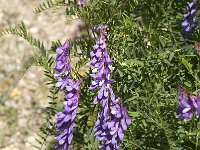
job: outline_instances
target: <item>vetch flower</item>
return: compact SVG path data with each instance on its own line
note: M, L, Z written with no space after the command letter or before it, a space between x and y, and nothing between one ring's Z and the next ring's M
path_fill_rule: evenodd
M184 15L184 22L182 22L183 32L183 37L186 38L190 38L191 33L193 33L195 29L196 25L195 26L196 17L196 13L197 11L196 6L197 8L196 0L194 0L190 3L189 4L188 2L187 11Z
M126 109L122 104L116 104L115 106L111 107L112 119L108 124L108 129L110 133L111 136L112 134L112 139L108 139L110 138L108 137L107 147L109 147L111 149L119 149L120 145L120 143L123 139L124 137L124 133L127 129L127 125L129 125L131 124L131 120Z
M200 17L198 20L198 27L200 30Z
M95 46L93 46L94 50L90 53L91 59L92 57L91 64L93 67L94 65L91 76L93 79L92 85L88 89L93 90L98 88L100 89L97 95L94 100L94 104L101 102L101 109L99 113L98 114L98 118L95 124L94 131L97 138L102 143L101 148L104 150L116 150L120 149L120 144L124 137L124 133L127 129L127 125L131 124L131 120L126 110L123 105L119 102L114 93L110 84L114 81L110 78L110 74L112 70L112 67L113 61L111 60L106 47L106 42L105 44L106 39L104 35L101 33L99 37Z
M58 145L56 147L57 150L68 150L70 149L70 145L73 137L73 132L74 122L76 115L77 110L79 101L79 88L81 81L79 80L76 82L75 83L71 78L66 86L66 90L65 97L67 101L64 102L64 109L62 112L58 112L57 115L56 126L56 130L61 132L60 134L55 137L55 139L59 141Z
M194 105L196 118L199 118L200 114L200 93L197 93L199 94L195 97L195 101Z
M86 0L77 0L77 5L82 6L86 3Z
M92 84L89 89L91 89L92 90L97 88L100 87L102 88L100 94L101 95L105 88L111 84L112 82L112 80L110 78L110 73L112 68L112 64L113 62L108 54L106 47L105 38L103 35L101 35L98 40L96 45L93 47L94 49L90 54L91 58L92 56L91 66L92 64L95 68L92 70L93 74L91 74L91 76L94 80L92 83Z
M107 37L108 35L108 31L107 33L108 26L106 25L95 25L93 28L93 30L97 30L101 31L101 33L105 34L103 35Z
M108 26L106 25L96 25L92 28L95 30L104 30L108 28Z
M54 69L56 72L54 76L58 79L58 83L56 85L58 88L59 86L61 90L64 88L68 80L68 77L70 69L71 69L69 57L68 58L69 50L69 46L67 42L65 42L62 46L56 49L57 56L54 58L56 63L55 64Z
M131 120L129 116L127 111L122 104L120 104L116 103L111 105L110 110L111 111L110 116L111 120L107 117L106 118L106 123L104 117L104 114L102 118L100 115L95 125L95 130L94 128L95 134L99 140L103 142L104 144L101 146L103 150L116 150L120 149L120 144L124 137L124 133L127 129L127 126L131 124ZM107 115L108 117L109 112L107 110L106 117ZM102 109L104 110L100 112L100 114L104 112L105 109ZM106 110L108 109L107 107Z
M70 63L69 56L69 47L68 43L64 43L62 46L56 49L57 56L55 58L55 64L54 69L56 72L54 76L56 77L58 81L56 84L56 86L65 91L65 97L66 101L64 103L64 109L62 112L58 112L56 116L57 116L56 123L55 122L56 130L61 133L54 138L58 140L58 144L56 147L57 150L68 150L72 149L72 145L70 145L73 137L73 132L74 122L76 115L77 110L79 101L79 89L80 83L81 81L79 80L75 82L75 81L69 78L69 72L71 68Z
M194 105L195 106L196 106L195 97L190 94L187 94L183 89L179 89L179 106L177 110L177 115L176 117L180 119L191 120L193 116Z

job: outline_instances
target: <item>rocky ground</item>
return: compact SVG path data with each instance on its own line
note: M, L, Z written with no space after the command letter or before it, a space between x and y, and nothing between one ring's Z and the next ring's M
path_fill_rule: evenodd
M36 149L32 147L36 143L35 139L39 130L39 128L43 121L43 117L42 112L48 103L48 87L44 85L47 80L44 75L42 67L32 66L22 75L24 71L23 65L30 57L33 53L33 48L29 46L27 42L20 38L12 35L8 35L0 38L0 88L0 150L29 150ZM51 41L59 39L63 42L74 32L74 25L66 23L65 15L60 12L52 14L50 11L39 14L34 14L34 9L41 0L1 0L0 7L0 30L9 26L15 26L22 20L23 20L28 29L33 36L42 40L47 47L49 46Z

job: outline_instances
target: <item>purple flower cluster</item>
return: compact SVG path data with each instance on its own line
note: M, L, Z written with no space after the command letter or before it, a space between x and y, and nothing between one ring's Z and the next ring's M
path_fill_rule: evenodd
M93 79L92 85L88 89L93 90L98 88L100 89L97 96L95 97L94 102L96 104L100 102L102 103L101 110L98 114L98 118L95 124L94 132L97 137L102 143L101 148L107 150L116 150L120 149L120 144L124 137L124 133L127 129L127 126L131 124L131 120L126 109L120 102L118 97L116 97L112 89L111 84L113 81L110 77L113 61L111 60L107 50L105 41L105 37L102 32L101 28L101 33L95 46L93 47L94 49L90 54L92 58L91 65L94 66L91 76ZM65 91L65 95L64 110L57 113L57 119L55 124L56 130L61 133L54 138L59 141L55 149L62 150L67 150L71 149L71 143L73 136L73 128L79 101L79 92L80 80L76 81L76 82L69 78L70 67L69 52L69 45L66 43L60 47L56 51L57 55L55 58L56 62L54 68L55 72L55 76L58 81L56 84L56 86Z
M110 108L110 112L109 114L108 104L105 105L105 104L102 105L102 109L99 113L97 122L95 124L94 132L98 139L99 140L103 142L103 145L101 146L103 150L116 150L120 149L120 144L124 137L124 133L127 129L127 125L130 125L131 121L130 117L128 115L127 111L122 104L114 103L111 102ZM118 99L114 100L117 101L117 100Z
M101 101L102 105L101 110L98 114L98 118L96 123L95 124L94 132L97 137L102 143L102 149L109 150L117 150L120 148L120 144L123 139L124 135L124 133L127 129L127 125L131 124L131 120L129 116L127 111L121 103L120 105L119 99L115 95L111 87L112 80L110 77L110 75L112 68L113 61L111 60L107 50L105 40L106 40L103 34L102 33L99 37L97 42L95 46L93 47L94 49L90 54L92 58L91 64L95 68L91 71L94 73L90 75L94 80L89 88L91 90L99 88L100 89L97 96L96 96L94 100L94 104L96 104Z
M77 110L79 101L79 92L80 80L76 81L76 82L69 78L70 65L70 61L68 56L69 50L69 46L66 42L64 45L60 47L56 50L57 54L56 58L55 59L56 63L54 68L56 72L55 76L58 80L57 84L56 84L61 90L65 90L65 97L66 101L64 103L64 109L62 112L58 112L57 115L56 125L56 130L61 133L54 138L59 141L57 147L56 145L56 149L61 150L67 150L71 149L71 141L73 137L73 132L74 122L76 115Z
M63 131L62 133L55 137L59 142L57 146L56 145L56 149L61 150L68 150L72 139L73 137L73 132L74 122L76 115L77 110L79 101L79 90L80 80L79 80L76 82L75 82L71 80L70 81L66 87L66 91L65 98L68 100L64 102L64 109L62 112L58 112L57 115L56 127L57 131Z
M188 38L190 34L194 32L195 28L196 14L197 11L196 6L197 8L196 0L194 0L190 3L188 3L187 10L187 11L184 15L184 22L182 23L183 31L183 36L184 38Z
M104 36L108 36L108 31L107 33L108 26L106 25L95 25L93 28L93 30L97 30L102 31L100 32L104 34Z
M108 28L108 26L106 25L96 25L92 28L95 30L104 30Z
M77 0L77 5L82 6L86 3L86 0Z
M94 80L89 88L91 90L95 89L99 87L101 87L101 89L98 95L95 99L94 103L97 104L97 101L100 99L102 99L103 95L107 97L108 95L108 91L106 87L109 87L112 82L112 81L110 78L110 74L112 67L113 62L110 58L107 51L106 47L105 38L102 34L98 39L97 44L93 47L94 49L90 54L90 55L92 58L91 65L94 66L94 69L92 70L93 74L91 74L91 76Z
M69 46L67 42L65 42L62 46L56 49L57 56L55 57L55 61L56 63L54 67L54 69L56 72L54 76L58 79L58 81L56 85L58 88L59 86L61 90L65 87L68 81L68 77L70 69L71 69L70 62L68 55L69 51Z
M177 110L177 118L181 119L190 120L192 119L194 115L198 118L200 114L200 95L199 93L196 97L191 94L186 93L183 89L179 89L179 108Z

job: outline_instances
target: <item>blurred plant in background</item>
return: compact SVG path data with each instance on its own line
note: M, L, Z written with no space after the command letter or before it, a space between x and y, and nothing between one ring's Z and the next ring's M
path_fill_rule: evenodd
M74 127L73 149L98 149L100 144L95 138L93 129L97 120L97 115L101 107L93 104L96 91L91 91L87 88L92 84L92 78L88 75L92 73L91 69L87 72L83 74L79 73L80 68L86 66L90 61L90 52L102 29L98 29L96 25L106 25L105 32L108 35L106 41L108 53L113 61L113 69L111 77L113 79L112 88L119 97L121 97L121 101L127 110L132 122L125 134L121 149L175 149L179 150L184 149L200 149L200 123L197 117L188 117L192 120L184 120L176 118L176 110L178 107L178 93L177 86L182 87L186 93L190 93L196 96L200 88L200 59L198 54L199 50L198 44L200 35L199 29L195 28L193 31L193 36L188 38L190 40L186 42L182 35L182 23L186 18L182 15L187 11L194 15L193 6L186 11L187 5L192 4L185 1L177 1L165 0L161 1L155 0L96 0L84 1L84 3L72 0L48 0L40 5L35 10L36 13L40 13L49 9L60 9L64 7L67 19L82 19L85 25L82 36L69 39L70 47L70 56L71 60L78 57L79 61L71 70L70 75L75 79L82 79L80 90L80 100ZM16 28L9 28L0 32L1 35L12 34L17 35L25 39L32 45L39 49L35 62L44 67L46 76L49 77L50 93L50 102L46 112L46 122L41 128L41 132L37 140L39 144L34 147L41 149L45 147L49 142L49 138L57 134L54 122L56 113L62 110L62 106L63 101L58 101L58 94L59 88L56 86L57 80L54 75L53 67L55 51L61 45L60 41L52 41L52 46L49 48L45 48L40 40L36 39L30 35L26 29L25 25L22 21ZM190 115L195 113L193 103L187 110L183 109L180 113L183 113L190 111ZM196 8L200 3L195 1L195 16L199 17L198 7ZM190 99L185 97L186 102ZM55 144L52 149L55 149Z
M197 8L196 10L197 5L195 0L190 3L188 3L187 10L187 11L184 15L185 20L182 24L183 30L183 37L186 38L190 38L191 36L191 32L192 34L195 30L196 24L195 25L196 18L196 14Z

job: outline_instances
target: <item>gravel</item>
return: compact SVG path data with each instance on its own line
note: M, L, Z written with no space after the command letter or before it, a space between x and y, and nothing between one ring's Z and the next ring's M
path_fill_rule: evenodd
M43 115L42 113L44 109L48 104L48 87L44 85L47 80L43 73L43 67L33 66L26 71L24 75L20 73L24 71L23 65L34 53L36 50L29 46L27 42L20 38L12 35L8 35L0 38L0 52L1 50L0 59L0 150L29 150L36 149L32 147L36 143L35 139L39 130L40 125L44 122ZM49 11L38 14L34 14L34 9L41 0L1 0L0 7L0 30L10 26L16 26L19 22L23 20L28 29L33 36L42 40L46 47L50 46L51 41L58 40L64 41L76 32L77 25L73 26L74 22L68 23L64 14L62 9L56 12Z

